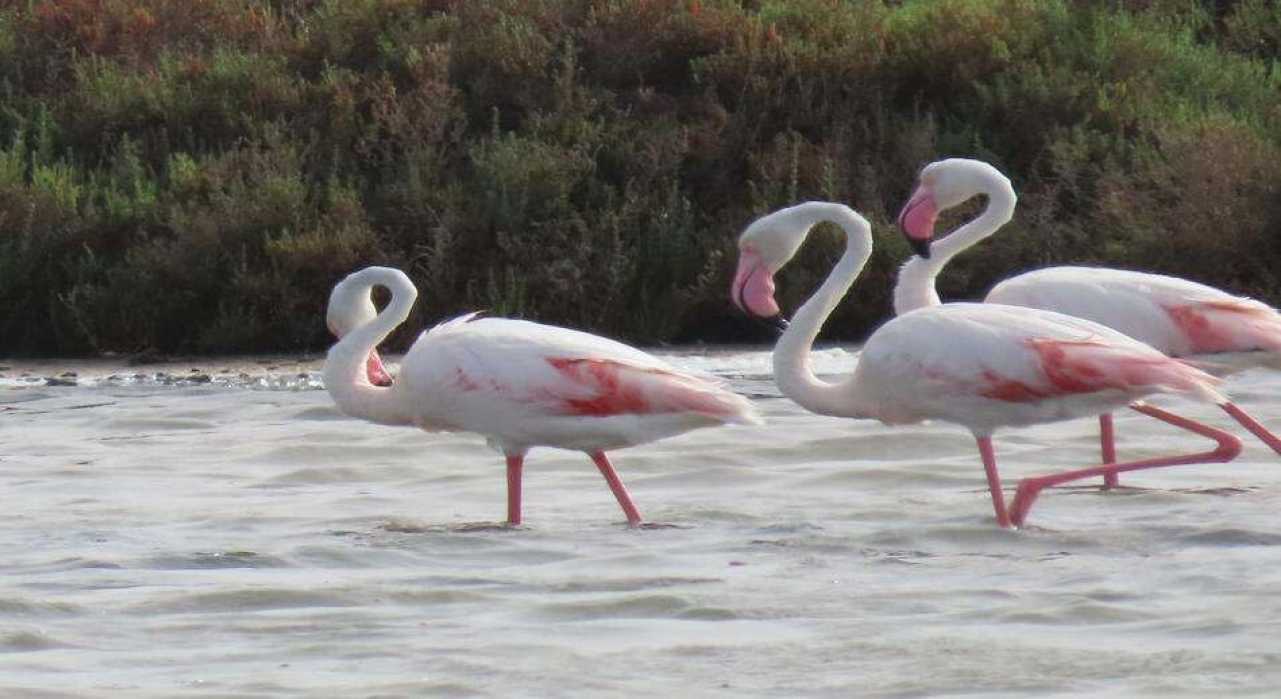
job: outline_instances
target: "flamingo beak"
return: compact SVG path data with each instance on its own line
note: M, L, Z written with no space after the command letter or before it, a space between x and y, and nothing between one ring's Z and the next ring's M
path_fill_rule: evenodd
M932 190L926 184L919 185L898 216L898 224L913 251L923 258L930 258L930 247L938 214L937 207Z
M376 386L387 387L393 385L393 380L390 374L386 370L377 351L372 349L367 361L367 376L370 383Z
M790 325L789 321L780 313L767 318L754 318L759 322L763 324L767 327L779 333L780 335L786 331Z
M753 250L744 250L740 257L739 263L732 286L731 300L734 305L749 316L780 332L786 330L788 324L774 298L775 286L773 275L758 253Z

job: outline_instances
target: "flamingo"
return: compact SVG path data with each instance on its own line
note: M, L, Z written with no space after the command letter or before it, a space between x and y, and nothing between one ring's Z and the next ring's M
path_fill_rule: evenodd
M375 347L409 316L418 292L404 272L388 267L369 267L348 275L332 289L327 312L328 326L340 340L329 350L323 371L325 386L342 413L380 424L414 426L427 431L467 431L479 433L507 457L507 525L521 525L521 478L525 454L535 445L585 451L600 470L632 528L638 525L642 518L604 451L635 445L705 427L731 423L760 423L751 402L707 379L681 372L651 355L618 342L583 332L520 320L478 317L476 312L442 322L420 335L403 359L397 377L387 374ZM381 313L375 310L370 295L376 285L390 290L391 300Z
M993 304L957 303L919 308L893 318L869 336L852 373L833 383L816 378L809 365L809 352L821 326L861 272L872 250L871 228L866 219L848 207L837 203L809 202L776 211L751 223L738 238L740 257L730 294L734 304L749 314L765 320L782 316L774 297L774 274L794 256L814 225L825 220L839 225L846 234L846 251L818 290L799 308L772 353L775 379L782 393L806 409L824 415L878 420L891 426L937 419L967 427L975 437L985 471L998 526L1021 526L1040 491L1045 487L1108 473L1206 461L1231 461L1242 445L1234 436L1136 401L1152 394L1175 393L1218 404L1227 401L1214 387L1217 379L1102 325L1058 313ZM1217 441L1216 449L1202 453L1107 464L1023 480L1007 510L991 438L996 429L1090 416L1132 403L1135 410Z
M1236 357L1244 365L1275 364L1281 357L1281 312L1254 299L1234 296L1212 287L1171 276L1108 268L1065 266L1031 271L1000 282L986 295L986 302L1055 311L1103 324L1175 358L1227 353L1248 353ZM896 313L940 303L934 279L950 259L993 234L1012 217L1016 198L1009 180L994 167L976 159L946 159L924 167L918 185L899 218L900 226L918 254L903 266L893 295ZM939 212L957 205L981 193L989 198L983 214L944 237L933 241L934 222ZM1280 455L1281 439L1230 400L1220 408ZM1100 415L1101 451L1105 462L1116 461L1115 432L1111 412ZM1115 478L1107 478L1104 487L1117 486Z

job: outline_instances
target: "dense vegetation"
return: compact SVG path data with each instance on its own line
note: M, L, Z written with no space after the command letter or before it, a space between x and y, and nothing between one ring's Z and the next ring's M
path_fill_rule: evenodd
M329 343L322 317L329 287L345 273L370 262L403 267L424 290L412 326L475 307L585 328L640 342L750 337L725 303L735 235L754 215L812 197L848 202L878 226L877 255L830 327L832 337L857 338L888 313L888 284L907 251L890 224L920 165L940 156L965 155L988 159L1013 177L1022 200L1014 223L980 253L962 257L942 282L944 297L974 296L1014 270L1056 262L1099 262L1181 274L1274 301L1281 300L1281 1L1272 0L0 0L0 354L171 351L217 352L316 349ZM787 271L782 301L793 307L827 271L840 250L839 236L827 232Z

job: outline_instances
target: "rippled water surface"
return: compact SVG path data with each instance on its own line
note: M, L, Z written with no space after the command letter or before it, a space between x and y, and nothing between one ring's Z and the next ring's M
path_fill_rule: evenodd
M1005 695L1275 696L1281 683L1281 459L1250 437L1242 458L1228 465L1201 465L1125 474L1118 492L1079 487L1045 492L1022 532L995 529L977 451L964 430L940 424L903 428L814 416L776 395L764 351L672 353L674 363L720 375L759 402L769 425L706 430L615 453L615 465L653 528L629 530L597 471L581 453L535 449L525 467L525 528L496 528L505 506L502 459L479 438L373 426L338 415L310 363L293 361L148 367L0 365L0 468L6 505L0 514L0 697L844 696ZM998 435L997 448L1008 486L1025 476L1097 462L1096 424L1085 420ZM1200 439L1136 414L1117 417L1122 459L1204 448ZM1252 369L1229 377L1227 388L1256 418L1281 429L1281 374ZM1227 417L1212 407L1166 399L1158 404L1227 427ZM853 365L853 350L828 349L816 357L821 374Z

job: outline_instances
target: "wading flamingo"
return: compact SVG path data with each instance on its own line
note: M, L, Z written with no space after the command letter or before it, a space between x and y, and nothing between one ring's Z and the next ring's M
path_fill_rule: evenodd
M853 373L834 383L818 379L809 367L809 351L822 325L864 267L872 248L871 228L866 219L844 205L814 201L774 212L750 224L739 238L740 259L730 295L736 306L759 318L779 317L772 276L793 257L813 226L825 220L839 225L846 234L846 251L820 288L798 311L773 350L774 377L782 393L812 412L834 416L877 419L887 424L907 424L934 418L968 427L976 439L985 469L997 524L1021 526L1041 489L1069 481L1117 472L1188 463L1232 460L1240 451L1240 441L1231 435L1141 403L1133 409L1218 442L1216 449L1202 453L1103 465L1022 480L1007 512L991 439L996 429L1098 415L1156 393L1180 393L1217 404L1227 402L1214 388L1216 378L1097 323L1052 312L990 304L956 303L918 309L889 320L867 339Z
M1281 315L1274 308L1250 298L1237 297L1208 286L1169 276L1106 268L1063 266L1032 271L1002 281L987 294L986 302L1055 311L1103 324L1173 357L1229 353L1250 353L1235 357L1237 365L1276 365L1281 358ZM918 254L902 267L894 293L895 312L941 303L935 289L935 278L950 259L994 233L1012 217L1016 198L1009 180L991 165L974 159L947 159L924 167L917 188L899 217L899 225ZM981 194L989 199L981 215L945 236L933 241L933 228L938 213ZM1281 440L1231 401L1220 404L1222 409L1280 455ZM1116 461L1113 415L1106 413L1100 416L1101 448L1104 462ZM1118 485L1114 476L1104 480L1107 487Z
M403 359L399 373L394 379L384 370L375 347L408 317L418 292L404 272L387 267L369 267L347 276L332 290L327 313L328 326L340 339L329 351L323 370L325 386L342 413L381 424L412 426L429 431L469 431L479 433L507 456L507 524L521 524L521 480L523 460L530 447L546 446L585 451L600 470L632 527L642 518L604 452L715 425L760 422L748 400L708 380L679 371L649 354L615 341L582 332L519 320L479 317L474 313L443 322L420 335ZM389 289L392 298L382 313L375 310L370 295L376 285Z

